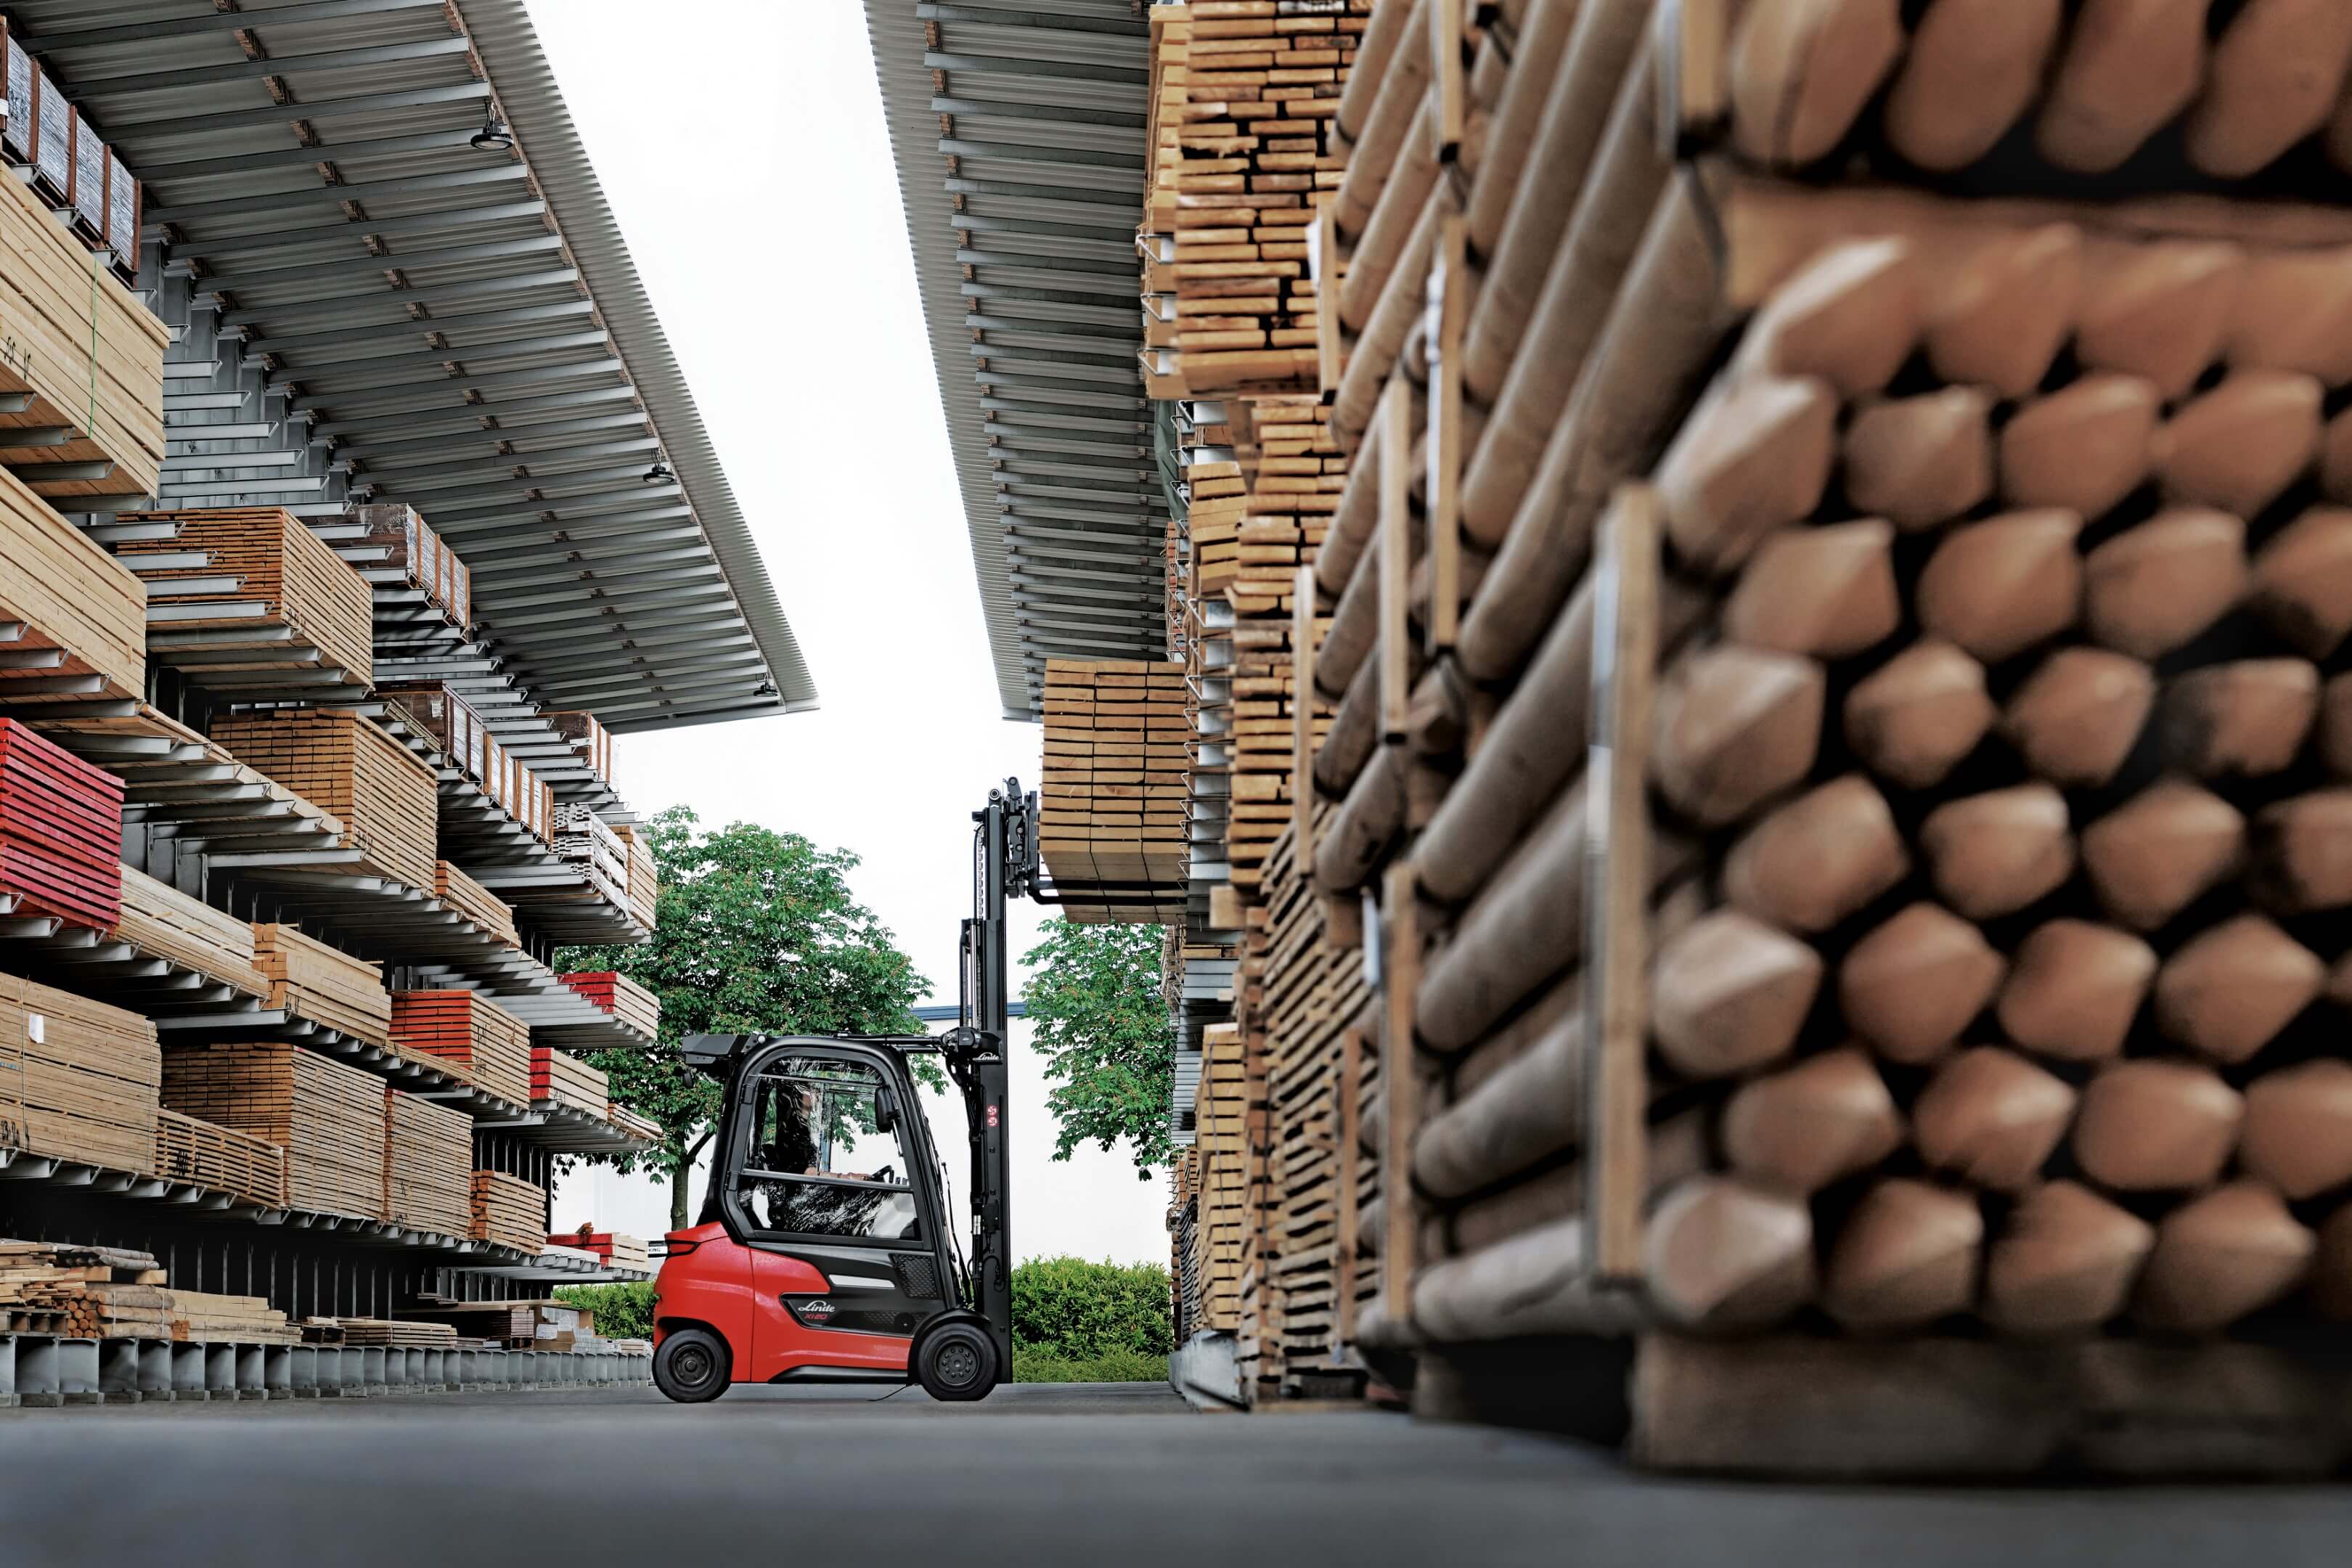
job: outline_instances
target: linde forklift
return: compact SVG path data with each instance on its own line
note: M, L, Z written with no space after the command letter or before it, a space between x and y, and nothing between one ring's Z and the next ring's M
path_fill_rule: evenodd
M1037 797L1009 778L974 815L973 914L961 927L959 1025L940 1037L696 1035L680 1043L685 1059L725 1086L706 1204L696 1226L670 1234L656 1286L654 1380L672 1401L708 1402L734 1384L919 1383L935 1399L982 1399L1012 1371L1009 1222L1007 900L1024 895L1053 901L1038 886ZM967 1264L954 1236L946 1169L934 1147L908 1058L937 1052L963 1102L969 1133L971 1253Z

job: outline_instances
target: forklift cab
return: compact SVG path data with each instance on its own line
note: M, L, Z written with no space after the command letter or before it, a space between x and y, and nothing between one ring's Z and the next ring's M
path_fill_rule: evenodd
M929 1037L701 1037L684 1042L687 1059L727 1086L707 1201L695 1228L671 1234L656 1289L656 1370L666 1394L687 1402L712 1398L733 1383L922 1381L940 1398L980 1398L1003 1373L991 1342L975 1351L968 1323L928 1370L916 1344L970 1317L940 1163L906 1058L908 1049L937 1049Z

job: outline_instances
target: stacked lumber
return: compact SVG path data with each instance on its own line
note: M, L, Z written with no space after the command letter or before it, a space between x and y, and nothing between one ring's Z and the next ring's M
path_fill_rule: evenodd
M471 1197L471 1238L536 1256L545 1245L546 1191L532 1183L503 1173L478 1170L472 1173Z
M288 1205L297 1209L368 1219L383 1218L385 1151L384 1092L380 1079L289 1043L254 1042L169 1047L163 1055L163 1101L166 1108L278 1144L286 1151Z
M614 830L625 845L627 867L625 911L633 921L650 931L656 925L659 883L657 862L644 828L631 823L615 824Z
M530 1054L530 1100L535 1103L551 1103L583 1110L601 1119L611 1102L606 1073L567 1053L551 1047L534 1046Z
M592 1253L609 1267L642 1270L650 1269L652 1261L648 1245L644 1239L625 1234L596 1231L592 1225L583 1225L575 1231L550 1234L546 1239L550 1245L572 1247Z
M256 711L215 722L211 737L241 760L341 819L351 845L363 852L355 868L421 889L434 886L438 794L435 774L364 713L341 709L278 709Z
M560 976L564 984L635 1031L650 1038L659 1033L660 998L624 974L614 972L569 973Z
M361 1317L343 1317L331 1320L341 1332L341 1342L348 1346L430 1349L454 1348L460 1342L457 1329L448 1323L411 1319L389 1320Z
M299 1333L263 1299L166 1289L167 1272L152 1254L131 1249L0 1240L0 1329L83 1337L133 1337L185 1342L232 1339L252 1342L294 1342Z
M254 927L184 893L127 864L120 868L121 905L111 933L116 939L191 970L247 996L265 997L271 984L257 966Z
M470 626L470 572L444 542L412 508L403 503L373 503L353 507L351 516L362 531L345 558L358 555L369 563L362 574L376 565L423 595L427 603L436 607L452 626L461 630Z
M478 993L461 990L394 992L390 999L389 1034L392 1041L403 1048L439 1059L486 1093L520 1106L530 1102L530 1052L528 1026Z
M16 37L0 21L0 86L12 110L0 135L0 157L20 171L45 200L58 205L72 236L98 255L126 285L133 281L138 268L141 185L91 123Z
M552 790L496 738L473 707L452 687L442 681L406 681L378 687L377 695L397 705L407 719L435 740L446 764L475 783L492 804L544 842L555 833Z
M151 1173L156 1152L156 1112L162 1069L155 1026L142 1016L22 979L0 975L0 1146L142 1174Z
M1182 653L1192 735L1192 764L1188 775L1191 821L1188 840L1192 893L1230 898L1225 846L1231 803L1227 743L1232 723L1233 607L1223 592L1239 574L1239 527L1247 504L1247 485L1236 448L1248 428L1248 403L1237 399L1228 403L1182 405L1182 510L1172 521L1181 549L1171 572L1171 593L1176 604L1176 633L1171 650ZM1239 918L1200 924L1203 912L1196 906L1190 912L1198 934L1233 929Z
M185 1342L234 1342L289 1344L302 1342L301 1331L263 1298L174 1289L168 1290L172 1340Z
M1197 0L1155 24L1154 135L1162 145L1172 137L1180 160L1172 174L1172 211L1159 197L1157 169L1151 220L1171 223L1172 231L1144 236L1146 317L1167 327L1143 353L1155 396L1312 389L1316 374L1316 284L1307 266L1309 235L1317 210L1337 195L1341 157L1333 143L1340 91L1370 6L1292 8L1270 0Z
M383 1046L390 1037L394 1010L382 982L381 965L349 955L284 923L255 923L251 928L255 964L268 984L267 1004L299 1017L333 1029L354 1039Z
M614 781L613 736L592 713L583 710L551 711L543 715L557 734L566 740L583 764L600 781L611 785Z
M447 860L436 860L434 889L439 900L499 940L504 945L513 949L521 945L510 906Z
M289 1203L287 1153L281 1144L169 1110L158 1110L154 1173L159 1177L229 1194L263 1208L284 1209Z
M592 891L616 909L625 910L629 903L627 849L615 831L585 805L569 803L553 806L551 847L558 856L573 864L582 873Z
M472 1119L466 1114L388 1088L383 1090L384 1158L381 1174L382 1216L389 1223L446 1237L467 1237L471 1226Z
M1171 1197L1165 1222L1171 1237L1171 1321L1174 1342L1181 1347L1204 1327L1201 1321L1201 1278L1197 1268L1196 1247L1200 1157L1197 1148L1186 1147L1180 1150L1170 1172Z
M124 540L114 546L117 556L147 584L149 623L176 631L208 631L243 635L209 640L191 679L202 680L201 671L273 665L286 659L289 641L318 649L324 661L364 686L373 676L373 599L369 584L298 518L280 507L122 512L121 520L175 524L173 538ZM216 656L225 648L249 651L253 657L243 665L223 664ZM191 552L203 554L202 563L181 563ZM159 648L158 660L173 657Z
M1187 692L1181 665L1145 661L1048 660L1043 700L1045 725L1038 844L1069 919L1088 923L1171 923L1181 921L1186 867Z
M1239 1028L1231 1023L1204 1028L1202 1072L1194 1105L1194 1144L1199 1172L1192 1268L1198 1278L1196 1322L1200 1328L1230 1331L1238 1329L1243 1253L1248 1219L1253 1156L1247 1128L1250 1110Z
M41 463L109 463L104 478L34 480L32 489L67 508L79 497L120 499L155 492L165 446L163 424L163 360L169 331L111 272L103 258L87 253L22 180L10 179L0 209L0 245L11 259L0 285L0 343L14 345L0 356L0 390L26 397L25 408L0 417L0 428L64 429L65 441L36 447Z
M658 1142L664 1135L662 1126L648 1117L616 1102L608 1102L604 1111L604 1119L609 1124L646 1142Z
M0 619L22 626L6 647L13 657L0 672L0 696L12 702L60 695L134 698L143 690L146 637L146 590L135 575L58 513L52 504L6 469L0 468ZM94 690L70 678L93 678Z
M16 721L0 717L0 894L13 895L18 916L47 915L77 926L104 931L113 926L121 912L123 780L84 761Z

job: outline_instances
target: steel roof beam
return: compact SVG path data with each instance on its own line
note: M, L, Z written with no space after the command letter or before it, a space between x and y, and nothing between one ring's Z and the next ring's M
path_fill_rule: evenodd
M539 465L575 460L584 457L608 457L633 451L657 450L659 440L647 429L635 437L569 445L532 451L506 454L492 452L453 457L440 465L415 461L404 466L381 466L354 453L344 454L353 459L366 462L366 472L383 482L425 489L472 481L490 472L528 467L536 478Z
M433 411L453 405L447 397L416 401L411 396L422 387L440 387L457 395L456 405L467 406L464 395L470 391L539 384L592 375L625 374L623 361L609 357L571 363L481 375L455 375L441 383L410 384L372 394L352 392L290 398L289 405L297 411L317 409L342 414L367 408L381 416Z
M436 209L422 213L351 220L341 224L309 225L291 229L278 228L228 241L219 237L178 246L181 256L207 263L223 257L261 255L280 250L313 247L345 237L359 242L368 237L423 232L459 232L491 223L526 220L544 215L547 206L542 197L458 210Z
M401 369L438 369L453 363L468 368L506 360L578 348L610 349L610 336L600 328L585 331L488 341L478 343L451 343L443 348L320 359L305 353L299 361L267 374L265 390L277 392L294 383L314 382L331 376L349 378ZM376 387L409 384L438 378L430 376L377 381Z
M491 97L490 84L483 79L445 85L311 100L297 104L275 104L260 108L139 120L108 117L108 137L120 149L125 146L142 147L151 141L186 135L207 135L229 129L335 119L343 116L484 100Z
M624 428L652 428L645 415L634 412L574 420L559 420L509 426L471 427L437 437L379 441L360 437L340 441L337 448L370 463L394 454L453 451L478 446L488 451L507 440L542 439Z
M488 166L342 184L327 184L174 205L160 205L142 212L142 224L182 224L217 216L242 216L315 205L333 206L348 202L364 203L378 199L527 180L530 171L520 161L505 159Z
M16 40L29 51L45 54L107 45L150 42L226 32L236 28L268 27L333 20L406 10L440 10L444 0L306 0L262 12L217 12L184 17L57 31Z
M299 353L309 345L334 345L351 342L419 338L438 331L530 324L595 314L593 300L578 298L535 306L487 310L292 334L275 334L239 339L225 337L223 341L239 345L247 355ZM395 291L387 297L396 300L403 296Z
M413 305L434 310L451 301L482 298L535 288L578 284L580 276L576 268L562 267L417 289L396 290L387 288L266 307L220 312L219 324L227 329L273 321L341 318L352 327L399 325L400 321L375 320L374 311L387 308L404 310ZM356 299L370 309L358 311L332 308ZM418 330L430 331L436 329L425 325Z
M498 259L560 249L563 242L559 235L544 234L499 242L441 247L409 253L364 254L327 261L290 264L276 268L209 274L202 279L202 288L214 292L280 286L302 281L355 275L373 277L379 289L391 288L384 276L387 272Z

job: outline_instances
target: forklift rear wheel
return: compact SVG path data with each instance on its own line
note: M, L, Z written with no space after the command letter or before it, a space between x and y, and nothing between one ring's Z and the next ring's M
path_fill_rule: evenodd
M653 1377L659 1390L675 1403L701 1403L716 1398L728 1388L730 1378L730 1356L725 1342L708 1330L685 1327L667 1333L654 1358Z
M950 1323L924 1339L916 1370L920 1384L932 1398L945 1402L975 1401L985 1397L998 1383L1003 1372L992 1338L969 1323Z

